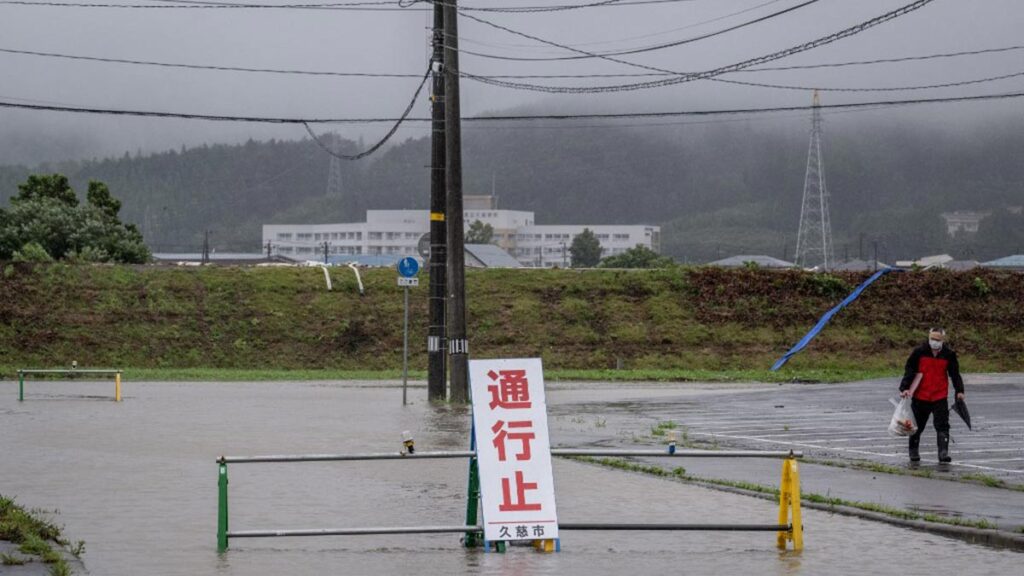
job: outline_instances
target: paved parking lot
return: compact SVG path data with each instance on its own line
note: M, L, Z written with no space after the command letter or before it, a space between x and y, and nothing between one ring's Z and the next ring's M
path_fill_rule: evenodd
M907 462L906 439L890 437L886 430L893 409L886 399L894 396L895 380L877 380L849 384L787 385L737 392L726 392L694 398L653 411L660 418L673 420L694 440L716 441L722 447L769 448L794 447L813 457L868 460L891 465L902 465ZM1024 483L1024 375L966 375L966 398L972 417L973 430L969 430L956 414L951 414L953 463L947 467L953 472L984 474L1015 483ZM929 422L922 443L922 466L934 466L936 458L935 431Z

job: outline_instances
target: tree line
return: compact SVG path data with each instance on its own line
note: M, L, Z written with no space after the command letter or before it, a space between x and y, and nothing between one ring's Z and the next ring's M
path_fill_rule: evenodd
M762 126L753 122L657 127L607 127L591 130L562 130L540 123L528 129L468 131L464 138L464 193L499 195L501 208L534 211L537 224L650 224L662 226L662 253L679 261L702 262L736 254L755 253L793 259L806 160L807 122L798 118L783 126ZM212 245L221 250L260 250L261 225L275 223L362 222L366 209L428 209L430 139L414 137L363 161L342 164L342 187L335 197L327 193L330 158L310 140L250 142L236 145L214 145L49 166L0 168L0 199L17 195L17 185L31 173L62 172L75 188L84 189L90 180L105 182L123 202L122 220L135 224L154 251L198 251L208 230ZM837 256L863 256L877 249L886 261L942 252L982 260L1024 251L1024 216L1007 210L1024 203L1019 182L1024 182L1024 134L1019 121L956 135L894 124L866 126L839 120L827 125L825 157L831 200L833 232ZM992 211L976 235L949 237L940 214L957 210ZM345 153L358 152L358 144L335 136L332 146Z

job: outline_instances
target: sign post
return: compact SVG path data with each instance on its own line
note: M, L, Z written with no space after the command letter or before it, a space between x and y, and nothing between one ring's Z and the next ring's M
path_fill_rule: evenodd
M404 296L403 361L402 392L403 406L407 404L408 355L409 293L409 288L413 286L418 286L418 279L416 276L419 270L419 263L415 258L407 257L400 260L397 265L397 269L399 274L398 280L398 285L404 287Z
M479 476L485 546L490 542L529 541L547 551L553 551L558 537L558 531L541 358L526 359L471 360L469 365Z

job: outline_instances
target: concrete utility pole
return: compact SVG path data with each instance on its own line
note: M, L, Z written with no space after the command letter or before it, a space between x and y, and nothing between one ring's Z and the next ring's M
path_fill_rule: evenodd
M432 73L432 141L430 218L429 296L428 357L428 401L442 401L446 399L446 374L445 327L446 257L447 230L445 218L446 204L445 116L444 35L444 9L442 3L434 3Z
M270 259L272 255L272 246L270 241L269 240L266 244L266 253L267 259Z
M201 262L204 263L208 263L210 260L210 244L209 242L210 230L205 230Z
M459 91L458 26L457 0L450 0L444 4L444 44L446 176L448 259L448 315L447 332L450 361L450 398L452 402L465 403L469 401L468 355L469 347L466 329L465 282L464 265L464 240L461 151L461 117Z

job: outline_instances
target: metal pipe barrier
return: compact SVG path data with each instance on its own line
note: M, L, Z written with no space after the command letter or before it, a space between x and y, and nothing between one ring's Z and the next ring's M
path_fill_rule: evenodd
M559 530L620 531L762 531L777 532L777 545L781 550L787 547L786 542L793 542L795 551L803 548L800 506L800 484L796 459L802 457L802 451L728 451L676 450L674 445L670 445L669 450L571 449L551 449L551 454L557 456L720 458L784 458L778 524L727 524L559 523ZM217 547L219 553L227 552L229 539L240 538L414 534L464 533L474 541L484 528L476 525L452 525L404 527L381 527L230 531L229 526L227 464L260 463L352 461L476 458L476 451L466 451L402 452L350 454L269 455L261 456L221 456L218 460L218 514ZM552 546L544 544L540 548L552 552ZM500 551L504 551L504 542L496 543Z
M122 401L121 387L123 370L113 369L83 369L74 368L70 369L18 369L19 391L19 401L24 401L24 392L25 376L32 374L46 374L77 375L87 374L98 375L114 375L115 387L115 402Z

